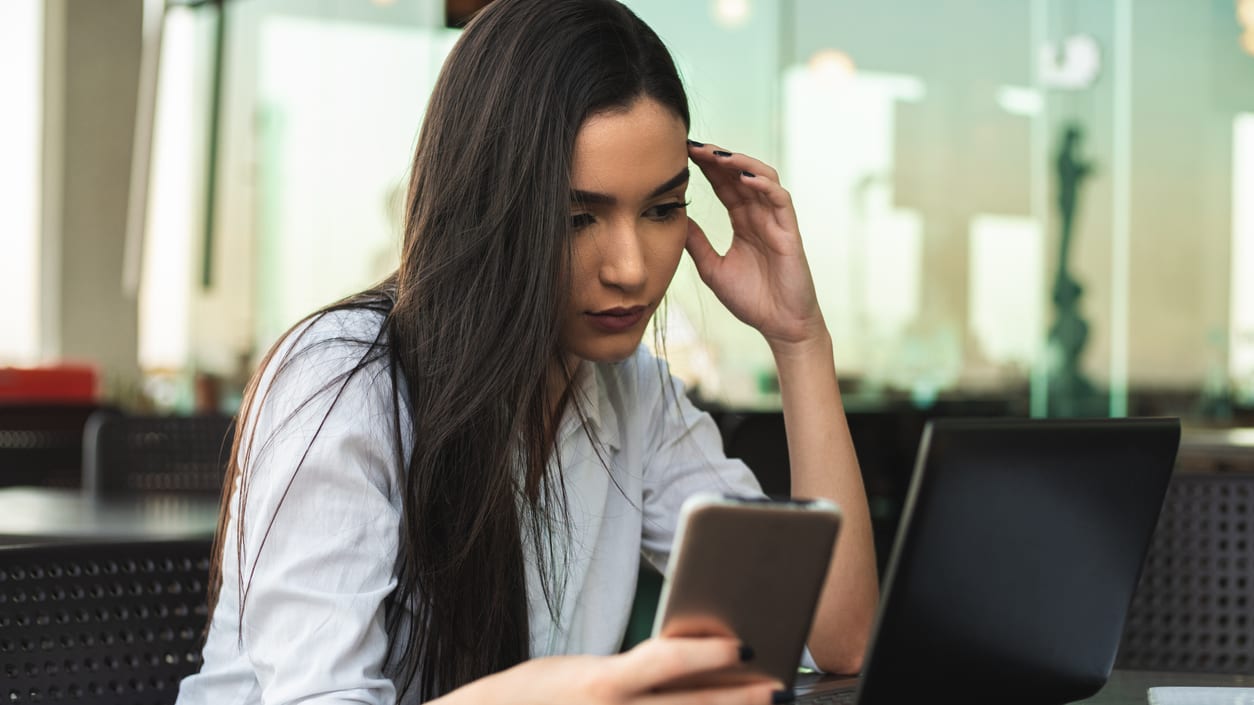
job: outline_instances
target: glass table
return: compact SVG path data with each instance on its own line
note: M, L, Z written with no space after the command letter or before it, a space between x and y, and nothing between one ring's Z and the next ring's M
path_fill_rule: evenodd
M20 487L0 488L0 545L96 541L209 538L216 530L219 502L217 497L180 494L154 494L111 496L93 496L77 489Z

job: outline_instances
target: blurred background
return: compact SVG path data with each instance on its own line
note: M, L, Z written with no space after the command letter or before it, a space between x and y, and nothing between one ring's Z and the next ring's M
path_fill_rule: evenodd
M1254 0L625 0L670 45L691 96L692 137L774 163L793 195L827 322L884 570L926 422L938 416L1180 416L1185 426L1176 472L1121 647L1120 668L1249 673L1254 660L1254 571L1254 161ZM0 456L0 545L192 538L177 549L184 602L163 612L192 615L178 630L183 650L129 684L168 691L198 665L204 582L236 412L246 382L272 342L305 314L385 277L398 263L406 176L431 86L464 21L483 0L0 0ZM715 302L685 258L651 336L723 430L726 453L746 460L769 494L789 493L788 458L776 375L765 343ZM721 247L731 240L727 218L706 182L695 179L690 213ZM118 654L104 645L84 662L84 675ZM10 697L39 696L37 681L10 683ZM44 622L27 617L38 638L50 643ZM167 566L171 547L152 548Z
M1254 0L625 0L670 46L689 89L693 137L775 164L795 203L825 314L871 513L881 571L888 558L926 422L941 416L1098 417L1179 415L1185 428L1172 486L1120 652L1119 667L1249 673L1254 660L1254 572L1254 120ZM312 310L382 279L397 265L407 173L430 90L464 20L483 0L0 0L0 353L0 545L192 538L178 553L193 618L179 629L183 654L134 684L169 689L197 666L207 563L239 400L253 368L278 336ZM685 257L653 334L698 404L714 413L728 454L745 460L769 494L788 494L790 475L776 373L766 344L713 300ZM707 183L696 179L689 213L724 247L731 229Z
M1254 0L628 0L672 47L694 106L692 136L773 162L794 195L850 410L958 407L985 413L1043 416L1178 414L1200 427L1241 424L1254 416ZM231 412L257 359L282 331L315 308L384 277L397 263L406 174L429 90L466 14L482 3L406 0L5 0L0 12L0 298L0 389L19 396L48 383L31 375L47 368L71 369L97 399L128 409ZM685 260L659 321L673 365L711 409L768 410L779 407L771 356L760 338L721 309ZM730 239L726 216L703 181L693 187L691 214L720 242Z

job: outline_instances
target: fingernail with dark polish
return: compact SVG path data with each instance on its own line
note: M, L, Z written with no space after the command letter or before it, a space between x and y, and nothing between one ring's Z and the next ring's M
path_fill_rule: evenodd
M745 662L751 661L755 655L754 649L746 644L741 644L739 648L739 655L740 661Z
M741 174L741 175L746 177L753 178L757 176L751 172L743 170L742 169Z
M687 143L692 146L700 148L705 146L705 143L699 142L688 138Z
M792 703L795 699L795 693L791 690L781 690L772 692L772 704Z
M731 157L733 153L721 150L716 150L712 152L715 156L722 157Z

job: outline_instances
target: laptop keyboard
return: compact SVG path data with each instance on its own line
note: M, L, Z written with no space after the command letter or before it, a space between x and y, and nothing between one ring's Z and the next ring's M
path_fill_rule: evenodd
M856 689L848 688L850 689L821 692L807 694L799 696L794 702L797 705L854 705L856 693Z

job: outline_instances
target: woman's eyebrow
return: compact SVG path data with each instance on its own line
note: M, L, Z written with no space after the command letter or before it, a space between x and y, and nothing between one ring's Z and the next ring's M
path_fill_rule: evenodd
M571 201L575 203L589 204L612 205L617 204L617 198L610 194L574 189L571 193ZM657 187L647 197L653 198L674 189L688 181L690 176L690 171L688 167L684 167L681 171Z

